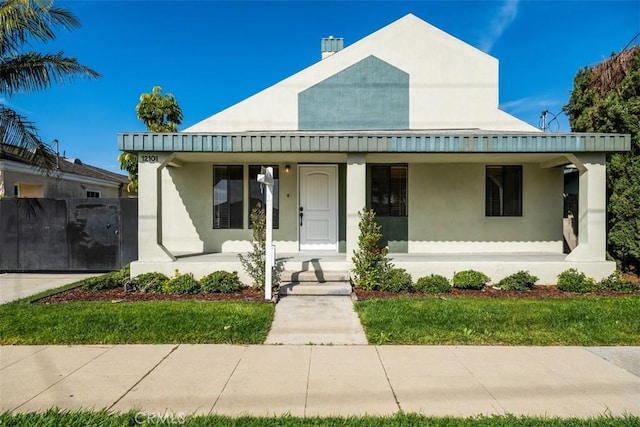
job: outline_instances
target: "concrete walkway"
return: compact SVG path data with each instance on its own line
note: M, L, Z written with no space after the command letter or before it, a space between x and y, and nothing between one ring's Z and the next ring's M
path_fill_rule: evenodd
M55 406L66 409L88 408L126 411L136 408L148 414L196 414L325 416L332 415L392 414L401 410L436 416L468 416L480 414L503 414L578 417L631 414L640 415L640 377L595 354L599 351L578 347L364 346L242 346L220 345L117 345L109 346L0 346L0 411L41 411ZM633 361L640 347L616 347L616 357Z
M0 275L0 304L19 299L36 294L40 292L58 287L97 275L89 273L4 273Z
M265 344L300 344L349 345L358 344L367 345L367 340L363 328L357 315L354 310L351 296L288 296L281 298L276 306L274 320Z

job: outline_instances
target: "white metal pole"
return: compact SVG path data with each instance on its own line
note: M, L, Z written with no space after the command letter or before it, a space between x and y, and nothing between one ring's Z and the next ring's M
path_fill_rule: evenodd
M265 300L272 300L272 273L274 260L273 259L272 234L273 222L273 169L269 166L266 173L267 178L265 183L266 191L266 218L265 267Z

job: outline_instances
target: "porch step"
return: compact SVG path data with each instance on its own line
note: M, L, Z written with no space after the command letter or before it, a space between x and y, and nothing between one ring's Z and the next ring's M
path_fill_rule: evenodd
M281 275L281 282L279 294L283 296L290 295L350 295L352 291L350 280L350 275L348 271L324 271L320 270L310 271L290 271L284 271Z
M282 282L317 282L321 283L330 282L350 282L350 275L348 272L340 271L284 271L280 276Z
M343 281L337 282L315 282L284 282L280 285L279 292L280 296L307 296L311 295L316 296L322 295L327 296L338 295L343 296L352 294L352 288L350 282Z

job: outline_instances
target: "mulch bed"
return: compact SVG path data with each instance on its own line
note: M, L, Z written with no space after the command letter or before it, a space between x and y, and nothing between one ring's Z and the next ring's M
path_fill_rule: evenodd
M167 294L144 293L137 291L131 291L127 292L122 288L93 291L80 287L71 289L38 300L34 303L41 304L53 304L86 301L132 302L149 301L241 301L264 302L264 292L256 290L252 288L246 288L238 292L227 294L218 293L214 294L179 295Z
M536 286L532 291L508 291L496 289L492 287L486 287L482 290L467 290L452 288L451 293L435 295L435 297L446 298L459 296L489 298L517 298L521 299L526 298L564 298L580 296L624 296L635 295L640 296L640 291L627 293L603 290L589 293L574 293L564 292L552 285L544 285L542 286ZM405 297L417 297L434 296L430 294L412 293L405 293L401 294L385 291L366 291L355 287L354 292L358 300L363 300L387 298L392 298L400 296Z
M129 302L158 301L240 301L265 302L263 291L258 291L252 288L246 288L238 292L227 294L207 294L185 295L162 294L146 293L135 291L126 292L122 288L93 291L78 287L61 292L35 301L36 304L53 304L88 301ZM584 294L563 292L555 286L536 286L533 290L525 292L511 291L505 291L489 287L482 290L465 290L453 288L450 293L434 295L417 293L404 293L400 294L386 291L367 291L354 287L354 293L358 300L405 297L433 297L446 298L460 296L490 298L563 298L579 296L624 296L633 295L640 296L640 291L628 293L609 291L600 291Z

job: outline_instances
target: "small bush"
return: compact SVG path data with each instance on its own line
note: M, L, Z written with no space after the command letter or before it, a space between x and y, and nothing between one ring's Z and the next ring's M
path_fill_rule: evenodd
M401 268L391 268L384 272L379 286L380 290L402 293L411 292L413 289L413 284L411 275Z
M563 272L558 275L557 287L561 290L567 292L575 292L584 293L593 291L595 287L595 281L591 278L587 278L584 273L580 272L573 268L571 268Z
M431 274L430 276L421 277L416 283L415 288L418 292L435 294L438 293L449 293L451 290L451 286L447 278L443 276Z
M124 285L129 279L130 271L128 264L127 266L118 271L111 272L106 274L85 279L82 281L82 285L85 289L94 291L117 288Z
M196 281L191 273L179 274L176 270L176 275L163 284L162 289L162 293L173 294L195 294L200 292L200 285L197 280Z
M497 285L501 289L506 290L527 291L533 289L533 288L538 280L538 277L532 275L527 271L518 271L517 273L513 274L502 279Z
M631 281L627 281L623 279L619 271L618 271L611 274L611 275L599 282L597 286L598 289L615 291L620 292L629 292L640 291L640 285L632 283Z
M239 279L237 272L230 273L226 271L216 271L206 276L200 280L200 285L203 293L232 293L241 290L243 286Z
M147 272L139 275L132 279L134 286L141 291L147 293L162 293L163 289L163 285L169 280L167 276L161 273L155 272Z
M375 221L375 212L371 209L365 209L361 212L357 212L360 218L359 225L360 234L358 238L358 246L352 257L353 267L352 271L355 285L364 290L371 290L382 289L385 281L385 276L393 267L391 261L387 258L388 248L378 246L378 242L382 236L382 225Z
M486 284L490 281L489 277L482 273L474 270L464 270L456 273L452 280L452 286L457 288L464 289L473 289L478 290L483 289Z

